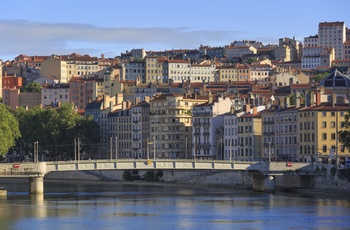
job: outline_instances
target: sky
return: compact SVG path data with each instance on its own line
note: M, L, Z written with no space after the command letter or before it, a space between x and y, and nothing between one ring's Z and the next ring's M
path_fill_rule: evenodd
M181 0L171 1L163 0L131 1L109 0L61 0L57 1L45 0L18 0L1 2L0 23L0 59L4 61L13 59L20 54L31 55L62 55L76 53L99 57L103 54L107 57L114 57L132 49L143 48L147 51L161 51L175 49L197 49L200 45L219 46L225 46L236 40L253 40L268 44L278 44L278 39L284 37L294 38L302 42L304 37L317 34L319 22L343 21L346 25L350 25L349 0L318 1L298 0L291 1L271 0L249 0L245 1L227 0Z

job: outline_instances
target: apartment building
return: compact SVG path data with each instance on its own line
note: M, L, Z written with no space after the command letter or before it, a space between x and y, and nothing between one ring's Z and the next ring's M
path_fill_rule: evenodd
M279 46L275 48L274 52L275 56L275 59L284 62L294 62L299 61L301 60L302 48L302 44L295 40L295 38L291 39L292 38L280 38L279 41Z
M242 64L238 64L237 67L238 81L250 81L250 68L246 65Z
M67 72L67 68L73 68L68 65L67 67L67 61L56 55L52 55L46 59L41 63L41 76L50 76L54 77L60 81L62 83L68 83L70 79L68 76Z
M335 59L337 60L344 59L344 49L343 51L344 46L343 45L346 40L346 27L344 22L320 22L318 28L318 46L321 46L329 48L334 48L335 52Z
M217 129L224 128L224 122L225 116L222 116L227 113L231 110L232 102L230 98L226 97L218 97L214 99L210 92L208 92L208 102L197 105L194 105L192 109L192 119L193 123L192 134L193 139L192 144L192 156L196 158L203 159L217 159L222 160L225 158L224 153L224 136L219 134Z
M132 131L131 135L132 141L132 149L131 158L141 158L145 159L149 153L147 151L149 147L150 127L149 119L150 105L147 101L138 102L139 98L134 105L130 108L132 127Z
M329 48L323 47L316 46L312 47L305 47L303 48L302 67L304 69L316 69L319 67L331 67L332 61L335 60L335 53L333 48Z
M343 129L341 125L344 120L345 114L350 110L350 106L347 104L320 103L319 105L303 108L298 111L299 135L298 139L299 147L299 155L301 160L305 162L309 162L317 160L321 160L326 163L330 160L340 159L340 162L344 162L345 158L350 156L350 152L338 141L338 132Z
M254 81L256 85L263 86L269 86L271 82L271 78L270 78L272 70L272 68L270 65L266 64L253 64L251 65L247 65L250 69L249 73L250 75L250 81Z
M183 80L186 81L189 77L191 80L191 65L190 61L186 60L169 60L168 62L167 60L168 66L168 79L175 83L182 82ZM196 76L200 75L200 71L198 68L198 72L197 74L197 69L192 71L192 74ZM194 76L193 79L195 79Z
M236 160L248 161L252 161L260 159L260 156L262 152L261 144L262 140L261 141L262 135L262 126L261 115L258 111L256 105L250 111L250 106L248 103L245 108L245 114L238 118L238 153L235 157Z
M216 67L216 69L218 72L218 81L227 81L227 82L231 80L232 81L237 81L238 79L238 75L237 70L235 66L220 66Z
M235 58L245 56L243 55L257 54L257 50L254 46L248 45L250 46L231 46L225 47L225 56L228 58Z
M173 94L161 94L161 95L150 100L150 140L152 144L151 148L156 152L156 158L185 158L190 156L190 143L192 143L192 121L191 110L193 105L206 102L207 99L190 98L186 96Z
M69 84L69 88L70 102L74 103L75 107L79 109L83 109L89 102L94 100L97 98L96 97L93 93L94 86L96 83L95 79L86 79L78 77L74 77L70 80Z
M225 50L224 47L218 47L202 46L202 44L199 48L199 52L200 56L208 56L212 59L217 58L223 58L225 54Z
M130 61L126 63L125 64L125 80L134 80L138 77L141 77L142 80L145 79L145 62L142 60L137 60L133 61Z
M317 47L318 45L318 35L316 34L317 35L306 37L304 39L304 48L309 47Z
M346 41L345 43L344 41L344 46L343 48L344 52L343 57L345 60L349 60L350 58L350 41ZM348 67L350 66L349 64Z
M69 84L66 84L55 83L51 84L44 84L41 91L41 101L42 105L46 106L51 105L58 105L56 104L60 102L60 103L65 102L70 103Z
M74 54L60 56L56 55L52 55L42 62L41 63L41 76L52 76L58 79L62 83L68 83L72 77L76 76L93 77L100 74L110 65L109 61L105 59L103 54L101 60L96 57L91 57L88 55L81 55L73 53Z
M145 62L145 79L143 82L149 83L166 82L167 82L168 78L167 75L168 74L163 71L163 65L164 59L159 58L155 56L146 56L144 60Z

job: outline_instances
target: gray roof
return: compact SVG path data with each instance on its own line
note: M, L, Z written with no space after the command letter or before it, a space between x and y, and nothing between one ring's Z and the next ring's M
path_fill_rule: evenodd
M331 73L323 79L321 80L320 85L326 87L326 88L329 87L350 87L350 77L342 73L336 69L336 70Z

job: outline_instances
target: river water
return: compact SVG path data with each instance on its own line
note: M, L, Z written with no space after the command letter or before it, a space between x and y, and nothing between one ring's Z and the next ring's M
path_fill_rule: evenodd
M270 194L224 188L174 185L170 184L163 184L159 186L153 186L126 184L115 182L79 182L45 181L45 192L44 196L28 195L28 180L20 180L0 179L0 184L8 190L8 197L0 199L0 229L28 230L33 229L67 230L76 229L80 230L97 229L254 229L350 229L350 197L345 195L339 196L306 196L293 194L279 193Z

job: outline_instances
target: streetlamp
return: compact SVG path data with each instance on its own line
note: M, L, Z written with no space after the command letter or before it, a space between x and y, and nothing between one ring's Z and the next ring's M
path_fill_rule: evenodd
M186 136L185 149L185 157L187 160L187 144L188 138Z
M230 154L229 156L230 158L230 163L232 160L232 141L230 137L229 141L229 145L230 149L229 147Z
M117 161L118 157L118 138L116 135L115 140L115 147L116 145L115 154L115 158Z
M155 137L154 135L153 140L154 154L154 160L156 160L156 146Z
M112 142L113 138L111 136L110 138L110 160L112 160Z

